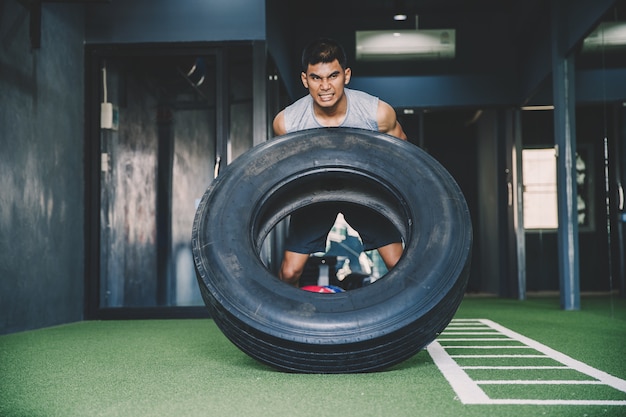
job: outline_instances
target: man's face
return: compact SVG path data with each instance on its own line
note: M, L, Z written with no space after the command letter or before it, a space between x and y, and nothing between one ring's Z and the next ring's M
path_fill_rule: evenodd
M301 73L301 79L304 86L308 89L316 104L322 107L332 107L343 97L344 91L344 86L348 84L350 80L351 72L350 68L343 69L337 60L330 63L320 63L313 65L309 65L306 73Z

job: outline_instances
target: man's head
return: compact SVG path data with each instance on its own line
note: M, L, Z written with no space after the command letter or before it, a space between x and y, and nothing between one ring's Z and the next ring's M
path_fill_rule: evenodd
M301 74L301 81L312 97L317 108L323 108L337 110L337 106L342 106L339 110L344 110L346 105L346 101L344 93L344 86L350 82L351 74L351 69L346 67L346 56L344 51L340 44L333 40L325 38L321 38L309 44L304 50L302 57L303 70Z
M347 58L344 49L339 43L332 39L328 38L320 38L308 44L303 51L301 61L302 67L302 71L306 72L309 65L314 65L320 63L331 63L336 59L343 69L347 69Z

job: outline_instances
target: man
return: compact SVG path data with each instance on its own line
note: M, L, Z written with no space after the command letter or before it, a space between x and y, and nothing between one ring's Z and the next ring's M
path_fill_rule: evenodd
M309 44L303 51L301 81L310 93L277 114L273 122L273 128L276 136L305 129L327 127L343 127L360 128L378 131L406 140L406 135L396 117L395 110L387 103L364 92L344 88L350 82L351 70L347 65L347 58L342 46L332 39L322 38ZM282 281L297 286L305 265L311 253L323 250L327 234L335 220L336 212L325 212L309 208L292 214L289 234L279 276ZM348 223L360 233L366 250L377 249L388 269L392 268L401 257L403 250L400 234L388 223L365 221L358 211L354 214L344 213ZM363 224L363 228L359 230L358 224Z

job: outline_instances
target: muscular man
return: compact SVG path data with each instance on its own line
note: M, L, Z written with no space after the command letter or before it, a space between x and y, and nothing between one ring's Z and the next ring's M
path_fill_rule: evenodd
M327 127L343 127L360 128L378 131L406 140L406 135L397 120L395 110L387 103L364 92L350 89L344 87L350 82L351 70L347 65L347 58L342 46L332 39L322 38L311 43L303 50L301 81L310 93L277 114L273 122L273 128L276 136L304 129ZM310 254L324 249L327 235L335 220L336 211L305 209L292 214L288 238L279 275L280 280L297 286ZM377 249L388 269L392 268L402 255L403 249L400 234L387 222L369 222L363 218L363 212L356 209L356 213L344 213L345 220L361 234L365 250Z

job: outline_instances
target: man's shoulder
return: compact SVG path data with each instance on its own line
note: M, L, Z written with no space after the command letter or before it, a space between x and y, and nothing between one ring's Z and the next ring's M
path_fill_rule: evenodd
M352 89L344 88L345 93L350 97L361 98L359 99L370 100L378 100L378 97L366 92L365 91Z
M312 104L312 98L308 94L298 99L284 109L286 114L289 115L300 114L306 111Z
M345 92L351 107L357 107L364 110L367 113L376 112L380 101L378 97L368 93L360 90L344 89Z
M284 124L287 132L302 130L312 123L310 119L312 116L312 97L307 94L288 106L284 110Z
M310 95L311 94L306 94L295 101L291 104L287 106L287 108L291 107L295 107L307 105L311 104L312 98Z
M379 101L380 101L378 97L363 91L359 90L346 89L346 95L348 98L349 104L351 108L358 108L360 112L362 112L372 117L376 117L376 113L378 108Z

